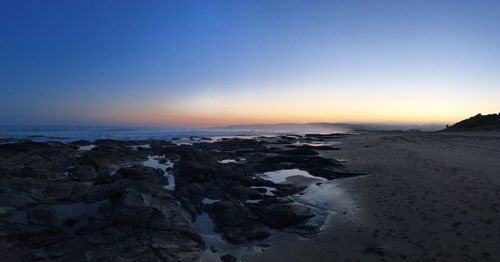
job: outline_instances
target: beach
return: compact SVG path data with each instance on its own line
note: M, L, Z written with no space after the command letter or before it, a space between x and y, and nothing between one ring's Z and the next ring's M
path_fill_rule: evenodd
M0 248L6 261L54 260L59 261L96 261L106 258L113 260L186 261L495 261L499 259L500 224L498 220L500 185L500 134L493 132L474 133L397 131L391 132L360 131L351 133L224 137L190 137L168 140L91 140L33 142L26 140L7 139L0 147L1 204L0 209Z
M493 132L445 133L395 132L365 132L342 139L339 151L331 151L327 156L346 159L345 165L349 170L363 172L370 175L338 180L340 186L353 204L335 211L328 221L326 229L316 237L309 239L289 239L277 241L262 253L248 255L243 261L498 261L500 257L498 246L500 240L499 201L500 191L500 135Z
M436 262L500 261L500 1L279 1L93 1L0 1L0 191L0 262L137 262L336 262L395 261Z

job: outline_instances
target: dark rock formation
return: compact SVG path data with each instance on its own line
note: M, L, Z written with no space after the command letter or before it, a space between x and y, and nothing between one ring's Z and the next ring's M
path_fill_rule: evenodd
M0 251L4 259L16 261L46 260L65 261L196 261L201 250L208 247L192 223L203 212L209 215L215 224L214 230L219 233L229 242L236 244L262 240L269 236L268 228L292 228L291 232L317 232L317 228L312 228L306 221L315 214L306 206L293 202L288 196L299 193L305 187L289 184L275 184L258 176L259 172L296 168L308 171L312 175L333 179L337 177L357 175L344 170L340 162L319 156L316 150L332 150L308 146L286 147L298 142L341 138L341 134L327 135L313 135L306 137L292 135L275 138L241 139L226 139L213 143L206 142L193 145L176 145L170 142L154 140L133 141L99 140L92 142L96 147L79 150L81 146L91 145L90 141L77 141L69 144L57 143L39 143L27 141L0 145ZM162 156L157 158L159 163L174 162L173 169L159 169L143 166L142 162L152 156ZM165 172L175 175L175 191L170 191L163 187L168 184ZM230 254L222 256L223 261L237 261ZM236 163L220 163L221 159L237 159ZM272 194L262 187L273 187ZM195 138L200 141L209 141L204 138Z
M237 262L237 258L229 254L224 254L226 255L221 256L221 260L224 262Z
M477 115L467 119L461 121L451 126L447 127L444 131L481 131L500 130L500 114L491 114L485 115L477 114Z

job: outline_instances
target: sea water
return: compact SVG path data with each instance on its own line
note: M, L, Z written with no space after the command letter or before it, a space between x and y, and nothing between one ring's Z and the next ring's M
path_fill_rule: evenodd
M69 142L80 140L94 141L98 139L133 140L145 140L150 139L169 140L182 139L183 142L190 144L193 142L204 142L205 140L195 138L206 137L216 139L223 137L241 137L243 138L256 136L262 134L262 132L250 131L213 130L211 129L178 129L158 128L136 127L36 127L16 126L12 127L0 126L0 139L5 139L9 138L30 140L40 142L52 141ZM16 142L14 141L4 141L4 143L9 142Z

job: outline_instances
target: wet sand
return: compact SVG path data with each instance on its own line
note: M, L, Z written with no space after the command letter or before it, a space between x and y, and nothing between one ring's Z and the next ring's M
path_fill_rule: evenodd
M243 261L500 261L500 205L500 133L428 133L370 132L342 139L341 150L328 152L321 155L348 160L345 164L349 170L367 173L371 175L335 180L337 202L324 230L316 237L309 239L290 238L276 240L262 253L247 254Z

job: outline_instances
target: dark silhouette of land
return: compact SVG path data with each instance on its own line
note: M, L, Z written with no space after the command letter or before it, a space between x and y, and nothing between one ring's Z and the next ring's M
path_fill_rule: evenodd
M478 114L477 115L461 121L453 125L446 128L445 131L483 131L496 130L500 130L500 114L490 114L486 115Z

